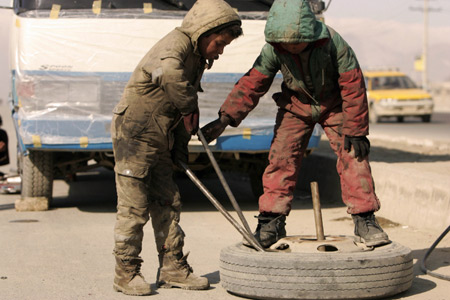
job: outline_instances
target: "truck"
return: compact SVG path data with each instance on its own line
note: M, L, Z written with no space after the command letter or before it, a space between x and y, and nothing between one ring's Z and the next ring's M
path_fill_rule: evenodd
M126 84L138 62L156 42L174 28L180 25L185 14L195 1L153 0L140 1L60 0L22 1L0 0L0 6L14 10L11 22L10 58L11 84L11 109L18 142L18 168L21 180L21 203L31 203L30 207L46 210L51 203L54 179L61 178L72 181L79 172L101 167L113 170L114 164L110 128L113 107L118 103ZM272 1L245 0L229 0L241 17L244 34L225 49L225 53L202 78L203 93L199 93L200 118L201 126L216 118L218 110L235 83L252 65L264 43L264 30L265 20ZM249 174L255 196L262 192L261 175L267 163L267 157L273 135L276 110L271 95L280 90L281 77L277 76L271 89L261 100L259 105L238 128L230 128L210 146L219 163L226 168ZM189 146L189 165L194 171L210 168L210 163L202 146L193 138ZM318 127L310 141L308 151L312 151L319 143L321 131Z

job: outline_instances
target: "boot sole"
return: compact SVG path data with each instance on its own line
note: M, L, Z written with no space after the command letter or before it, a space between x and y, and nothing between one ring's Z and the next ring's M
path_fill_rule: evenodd
M113 284L113 288L116 292L120 292L127 295L136 296L143 296L150 295L154 292L153 291L141 292L137 291L131 292L123 289L119 286L117 284Z
M387 239L383 239L372 241L367 241L363 238L359 236L356 236L357 239L359 239L359 242L364 243L366 246L371 247L381 246L383 245L390 244L391 242L391 240Z
M210 285L209 284L205 286L191 286L178 283L164 282L158 282L158 287L165 288L165 289L174 288L180 288L186 290L204 290L209 289Z

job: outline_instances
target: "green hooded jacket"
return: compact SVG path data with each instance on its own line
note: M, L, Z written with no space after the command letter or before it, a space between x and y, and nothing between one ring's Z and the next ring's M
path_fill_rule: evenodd
M364 79L354 52L341 36L331 28L317 20L307 1L303 0L275 0L269 12L265 28L265 36L266 42L249 72L240 79L221 108L220 113L227 114L232 120L231 126L237 126L258 103L260 97L264 95L269 89L277 72L281 71L283 78L282 93L273 95L278 106L310 119L312 123L318 122L321 116L332 110L342 109L344 115L343 134L355 136L368 135L367 101L366 97ZM309 43L307 50L298 55L291 54L281 47L280 43L303 43ZM302 57L304 52L308 52L308 57Z
M120 101L113 110L114 115L111 129L115 159L115 171L120 174L139 178L143 178L148 174L148 170L157 160L161 153L171 151L174 146L187 153L187 144L190 138L183 125L180 121L183 115L187 115L198 109L197 93L200 89L200 81L204 70L207 66L206 61L201 55L198 48L200 36L208 31L228 23L241 24L240 18L232 7L222 0L198 0L185 16L181 26L176 28L155 44L137 65L124 91Z

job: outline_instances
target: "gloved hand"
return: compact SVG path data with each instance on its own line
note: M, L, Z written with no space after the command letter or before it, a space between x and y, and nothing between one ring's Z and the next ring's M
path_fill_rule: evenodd
M184 170L180 163L181 162L187 165L188 163L188 151L187 147L174 147L171 152L172 161L174 166L176 170L181 172Z
M351 150L351 146L353 145L354 150L356 159L357 158L361 158L361 159L365 157L369 154L370 150L370 142L367 138L366 136L347 136L346 134L344 141L344 149L348 152L352 151Z
M223 132L227 126L231 123L231 119L226 115L221 115L219 118L209 123L203 127L202 126L201 130L208 144L209 143L218 138Z
M190 114L183 116L183 120L186 131L191 135L195 135L197 132L199 128L199 112L198 107L195 111Z

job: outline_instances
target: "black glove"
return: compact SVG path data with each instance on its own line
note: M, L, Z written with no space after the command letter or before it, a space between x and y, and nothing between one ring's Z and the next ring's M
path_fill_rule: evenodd
M184 170L180 163L180 162L185 164L186 166L188 163L188 150L187 148L180 147L172 149L171 154L172 159L173 163L174 166L177 171L182 171Z
M351 146L353 145L354 150L356 159L357 158L361 158L361 159L365 157L369 154L370 150L370 142L367 138L366 136L345 136L344 143L344 149L348 152L352 151L351 150Z
M209 123L203 127L202 126L201 130L208 144L209 143L218 138L223 132L227 126L231 123L231 120L226 114L222 115L217 119Z

